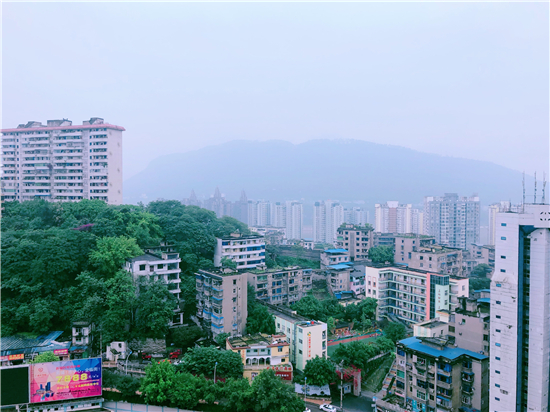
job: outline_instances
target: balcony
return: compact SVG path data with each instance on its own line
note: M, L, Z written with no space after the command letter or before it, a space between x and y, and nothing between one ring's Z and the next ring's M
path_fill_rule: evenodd
M437 380L437 386L438 388L451 389L452 385L453 384L449 383Z
M473 387L462 386L462 393L468 395L473 395Z
M472 383L474 380L474 374L472 373L462 373L462 374L461 378L463 382L470 383Z

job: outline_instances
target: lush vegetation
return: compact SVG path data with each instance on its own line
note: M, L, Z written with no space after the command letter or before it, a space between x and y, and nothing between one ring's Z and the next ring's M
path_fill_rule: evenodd
M156 405L176 407L184 409L192 409L196 407L201 399L212 405L216 401L223 403L225 410L233 412L258 412L267 410L275 412L302 412L305 408L304 402L298 398L294 391L293 386L286 384L270 370L263 371L256 377L251 385L243 377L229 379L224 383L220 381L215 383L201 375L193 374L181 369L177 369L167 361L159 362L148 367L140 389L147 403Z
M141 383L141 379L109 370L105 368L102 371L102 382L103 388L115 389L115 390L119 391L123 400L128 400L135 399L136 395L136 391L140 390Z
M369 360L377 355L393 351L395 348L393 341L385 337L379 337L374 343L368 344L363 343L360 341L356 341L346 344L340 344L334 352L331 358L335 363L343 362L343 366L353 366L361 369L363 374L366 374L370 369Z
M376 246L378 247L373 247L368 250L368 256L370 260L374 263L394 263L394 251L393 247L389 246Z
M330 360L316 356L316 357L308 360L304 369L304 376L307 377L307 382L312 385L322 386L326 384L330 384L336 381L337 378L335 366Z
M243 374L243 365L242 360L239 354L228 350L220 350L215 347L212 346L208 347L196 347L188 349L183 358L181 363L175 367L179 371L191 373L194 375L202 375L213 378L215 365L217 377L222 378L240 378Z
M372 325L375 319L376 315L377 300L372 298L366 298L357 304L344 307L339 303L337 299L319 300L313 296L309 295L304 297L292 306L292 309L297 311L297 313L305 317L326 322L330 322L333 326L336 319L351 322L356 322L359 327L366 329Z
M273 317L269 312L267 308L258 301L255 296L255 291L253 286L249 284L247 292L247 308L248 314L247 318L246 333L250 334L259 333L264 333L272 335L276 332L275 325L275 321Z
M474 267L474 268L471 273L471 276L481 277L485 277L490 274L493 270L489 265L485 264L482 263Z
M491 278L481 277L470 277L469 280L469 286L470 292L472 292L478 290L486 289L490 289L491 282Z
M40 363L55 362L60 360L58 356L54 355L55 354L51 351L47 352L45 352L38 355L29 363Z
M20 332L42 333L53 330L68 330L71 321L93 319L102 331L104 344L110 339L126 339L134 337L156 337L164 334L168 314L174 303L164 285L151 283L137 284L121 269L126 259L139 255L146 246L154 246L163 241L174 245L181 257L182 281L180 285L187 315L196 310L194 273L199 267L212 265L216 236L227 235L236 230L248 234L247 226L228 216L218 220L213 212L193 206L185 206L177 201L157 201L145 206L124 205L118 206L108 205L101 201L85 200L73 203L53 203L38 200L20 203L7 201L3 206L1 250L2 256L2 336L7 336ZM93 224L86 230L73 230L87 224ZM166 305L155 308L166 297ZM140 296L134 296L139 289Z
M384 329L384 336L394 342L394 344L406 337L406 328L403 324L395 322L390 322Z
M280 248L278 245L266 245L266 266L269 268L283 267L298 266L305 268L320 269L320 261L309 259L303 257L304 248L296 245L292 248L295 253L295 257L289 256L282 256Z

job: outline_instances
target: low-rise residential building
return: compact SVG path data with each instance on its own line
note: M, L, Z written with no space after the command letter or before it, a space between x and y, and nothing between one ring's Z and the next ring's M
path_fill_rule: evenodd
M263 333L258 333L251 335L247 335L240 337L231 337L226 339L226 349L239 354L242 360L244 368L243 377L251 381L262 371L266 369L273 369L276 375L283 379L292 381L293 375L293 368L290 359L290 345L285 334L270 335Z
M93 339L93 335L94 323L87 321L78 321L72 323L72 344L70 348L70 354L73 359L85 358L89 357L91 351Z
M469 278L465 278L449 277L450 291L450 311L452 312L456 309L459 304L459 297L469 297Z
M389 267L379 271L379 317L391 320L400 320L412 324L435 318L438 311L443 310L449 311L450 305L450 297L449 276L420 270Z
M489 360L487 356L452 345L446 339L410 337L397 343L396 352L396 360L397 368L394 393L403 398L403 403L407 410L432 412L441 411L474 411L489 412Z
M223 257L228 258L236 262L238 270L252 269L259 265L265 264L265 240L263 236L257 235L242 235L238 233L234 233L227 237L217 238L217 243L215 248L214 261L214 267L221 267Z
M336 249L328 249L321 252L320 257L320 266L322 270L329 266L344 263L350 263L350 255L348 250L340 248Z
M454 344L462 348L489 356L490 350L490 298L486 297L478 297L473 298L463 297L459 297L459 304L451 318L449 330L449 335L454 338ZM479 296L484 294L478 293Z
M218 270L200 270L195 274L196 280L197 302L197 317L201 320L207 331L215 338L218 334L230 332L231 336L242 335L245 329L247 314L247 274L235 271L226 268Z
M350 290L354 296L359 297L365 297L366 293L366 274L363 265L362 269L355 267L353 271L350 274Z
M454 276L463 276L463 258L461 249L453 248L444 246L436 245L433 237L409 235L397 235L395 239L395 251L394 260L396 264L404 265L413 269L418 269L447 274Z
M365 293L366 297L378 299L379 297L379 271L393 266L389 264L385 264L367 263L365 266L365 272L366 276L365 283Z
M155 280L161 280L166 284L171 293L175 296L178 301L178 306L174 311L174 315L170 325L177 326L183 324L183 299L181 298L180 279L181 270L179 267L180 260L179 253L175 252L175 247L171 245L161 245L157 247L150 247L145 249L145 254L132 258L126 260L125 270L130 272L135 280L143 276L149 277Z
M487 264L493 269L495 265L495 247L490 245L471 244L469 250L472 258L476 260L478 264Z
M256 299L272 304L278 305L281 304L289 305L296 302L302 298L306 293L312 289L312 269L305 269L297 266L284 268L275 268L267 269L264 264L251 271L247 271L248 283L254 287Z
M297 370L303 371L308 360L318 356L323 358L327 358L327 324L323 322L308 319L299 315L287 308L268 305L268 309L275 319L275 325L277 333L285 334L290 345L290 358Z
M331 265L327 267L325 271L326 275L327 284L329 291L333 293L346 291L350 291L350 273L354 270L351 264L340 263L340 264Z
M393 233L388 233L374 232L373 235L373 247L386 246L391 247L395 247L395 234Z
M368 256L368 250L373 244L373 232L372 227L368 226L367 227L353 224L343 224L337 231L337 235L335 245L340 248L348 250L352 261L359 260L365 260Z

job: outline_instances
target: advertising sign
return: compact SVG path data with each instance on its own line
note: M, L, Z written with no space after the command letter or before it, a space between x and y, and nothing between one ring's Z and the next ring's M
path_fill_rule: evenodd
M4 368L0 369L0 406L19 405L29 403L29 369L28 365L23 365L25 366Z
M31 365L31 374L30 403L61 401L97 396L101 396L102 392L101 379L101 358L92 358L90 359L81 359L66 361L35 364Z
M68 355L68 349L57 349L53 351L55 356L61 356Z

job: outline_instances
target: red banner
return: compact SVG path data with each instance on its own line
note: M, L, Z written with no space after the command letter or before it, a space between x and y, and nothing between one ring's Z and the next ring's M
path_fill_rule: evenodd
M68 349L58 349L54 350L54 355L59 356L68 355Z

